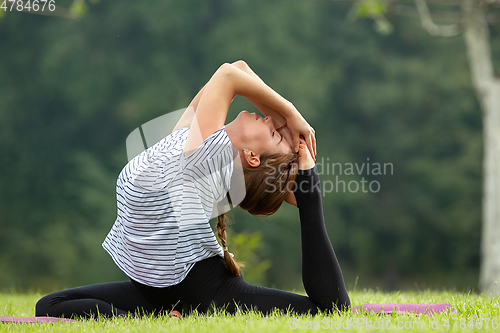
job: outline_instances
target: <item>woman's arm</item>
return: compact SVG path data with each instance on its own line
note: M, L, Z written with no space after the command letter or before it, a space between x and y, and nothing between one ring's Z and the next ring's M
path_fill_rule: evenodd
M206 84L205 84L196 95L192 100L184 112L174 128L172 132L173 132L178 129L184 127L189 127L196 112L197 107L202 94L203 94Z
M225 63L217 70L202 90L191 125L191 129L188 135L185 148L185 152L193 151L209 136L224 125L230 103L234 99L235 95L240 95L254 101L279 113L285 118L292 135L293 145L297 153L299 149L299 138L302 134L310 151L314 153L316 143L314 135L314 130L305 120L292 104L268 86L259 78L241 70L230 64Z
M287 118L301 117L290 102L285 99L273 90L262 81L236 68L230 64L226 64L221 65L202 90L191 125L191 129L187 138L185 150L187 152L194 150L209 136L224 125L230 103L236 95L240 95L250 99L255 99L260 103L278 111Z
M292 135L286 124L286 118L279 113L275 110L261 103L254 99L248 99L252 104L260 110L263 115L272 117L275 128L282 128L278 131L290 145L293 148L293 142ZM262 81L262 80L244 61L241 60L234 62L233 61L232 65L241 70L253 76ZM285 125L284 127L281 126Z
M189 127L196 112L197 107L202 94L203 94L206 84L205 84L196 95L192 100L184 112L172 131L173 132L180 128L185 127Z
M247 99L258 108L263 114L267 116L271 116L274 121L274 124L277 129L286 123L286 118L277 111L259 102L258 100L250 98L251 99ZM239 60L240 61L233 62L232 65L241 70L251 75L259 80L263 82L261 78L250 68L246 62ZM280 134L288 141L293 149L294 145L294 141L293 136L287 125L281 131L280 129ZM309 148L313 158L315 161L316 149L316 142L314 136L315 133L311 126L312 133L314 134L310 138L310 144L306 143Z
M249 101L259 109L264 115L273 117L275 127L277 128L284 124L286 120L280 113L273 109L264 105L257 100L250 98ZM240 60L239 61L233 62L232 65L241 70L264 82L244 61Z

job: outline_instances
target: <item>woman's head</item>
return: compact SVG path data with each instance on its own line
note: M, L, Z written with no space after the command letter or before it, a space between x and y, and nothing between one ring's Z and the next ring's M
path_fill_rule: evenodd
M254 215L270 215L277 211L287 195L295 179L298 167L296 154L293 153L290 145L275 128L272 117L262 117L257 114L243 111L230 123L225 128L233 146L238 150L241 158L245 182L246 196L239 206Z
M280 134L275 128L272 117L262 117L255 113L250 113L246 111L242 111L232 122L226 125L226 131L234 147L241 153L245 147L244 154L241 154L242 158L242 163L255 167L261 164L261 158L262 154L288 154L292 152L290 145Z

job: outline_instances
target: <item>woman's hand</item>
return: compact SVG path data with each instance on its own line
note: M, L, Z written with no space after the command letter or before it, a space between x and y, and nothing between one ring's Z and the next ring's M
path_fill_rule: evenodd
M299 147L298 164L299 170L306 170L310 169L314 167L315 163L308 148L306 146L305 142L301 137L299 143ZM285 199L285 202L292 205L297 206L296 198L295 198L294 194L291 190Z
M280 128L278 132L289 144L292 150L294 152L293 139L290 129L286 126Z
M292 150L294 150L293 137L291 132L288 126L283 126L279 131L280 135L282 135L285 140L289 143ZM316 160L314 156L312 156L312 157L314 161ZM304 136L302 136L300 134L299 138ZM315 143L315 139L313 136L314 140L314 144ZM311 128L313 132L315 130ZM299 142L300 144L300 141ZM305 143L304 144L305 146ZM315 150L315 147L314 148Z
M271 101L266 101L263 94L255 96L243 95L253 104L266 116L272 116L273 120L276 121L275 125L277 129L286 121L288 125L288 133L285 131L286 127L279 131L289 143L293 151L298 152L300 134L304 137L307 145L314 159L316 154L316 148L315 131L305 120L292 103L275 93L274 102L277 102L276 107L270 104ZM235 68L240 70L265 85L264 81L250 68L246 62L240 60L230 64Z
M293 143L292 148L295 152L299 152L300 140L300 136L302 136L309 151L313 160L315 160L316 150L316 146L315 131L307 122L297 110L292 106L295 110L291 115L286 118L287 126L291 133Z

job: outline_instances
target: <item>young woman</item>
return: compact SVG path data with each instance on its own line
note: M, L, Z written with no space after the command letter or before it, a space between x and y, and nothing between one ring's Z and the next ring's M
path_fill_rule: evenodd
M98 313L107 316L177 311L185 313L195 309L203 313L217 307L232 313L238 308L253 309L266 313L277 309L301 314L348 309L350 302L339 265L325 228L323 217L319 177L314 162L316 144L313 130L293 105L270 88L242 60L231 64L223 64L194 98L171 134L129 162L119 175L117 183L118 218L102 245L131 281L98 284L61 291L44 297L36 305L36 316L71 317L95 317ZM217 209L221 203L234 201L238 167L243 171L245 194L239 205L253 215L270 215L278 210L283 200L298 207L301 227L303 283L308 296L247 284L240 275L239 268L228 251L225 231L224 212ZM244 96L256 106L266 117L243 111L230 124L224 125L229 106L236 94ZM218 216L217 233L220 240L220 246L208 222L213 215Z

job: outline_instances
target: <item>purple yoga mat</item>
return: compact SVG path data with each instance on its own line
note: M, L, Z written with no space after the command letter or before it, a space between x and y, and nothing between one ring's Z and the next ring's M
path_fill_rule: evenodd
M62 321L73 321L70 319L61 318L49 317L18 317L0 316L0 322L6 323L5 322L27 323L54 323Z
M392 304L366 304L354 307L354 312L356 313L368 311L373 311L376 313L387 314L391 313L404 314L406 313L411 314L417 314L432 315L448 310L446 309L450 309L450 312L456 312L450 305L446 303L424 304L397 303Z

